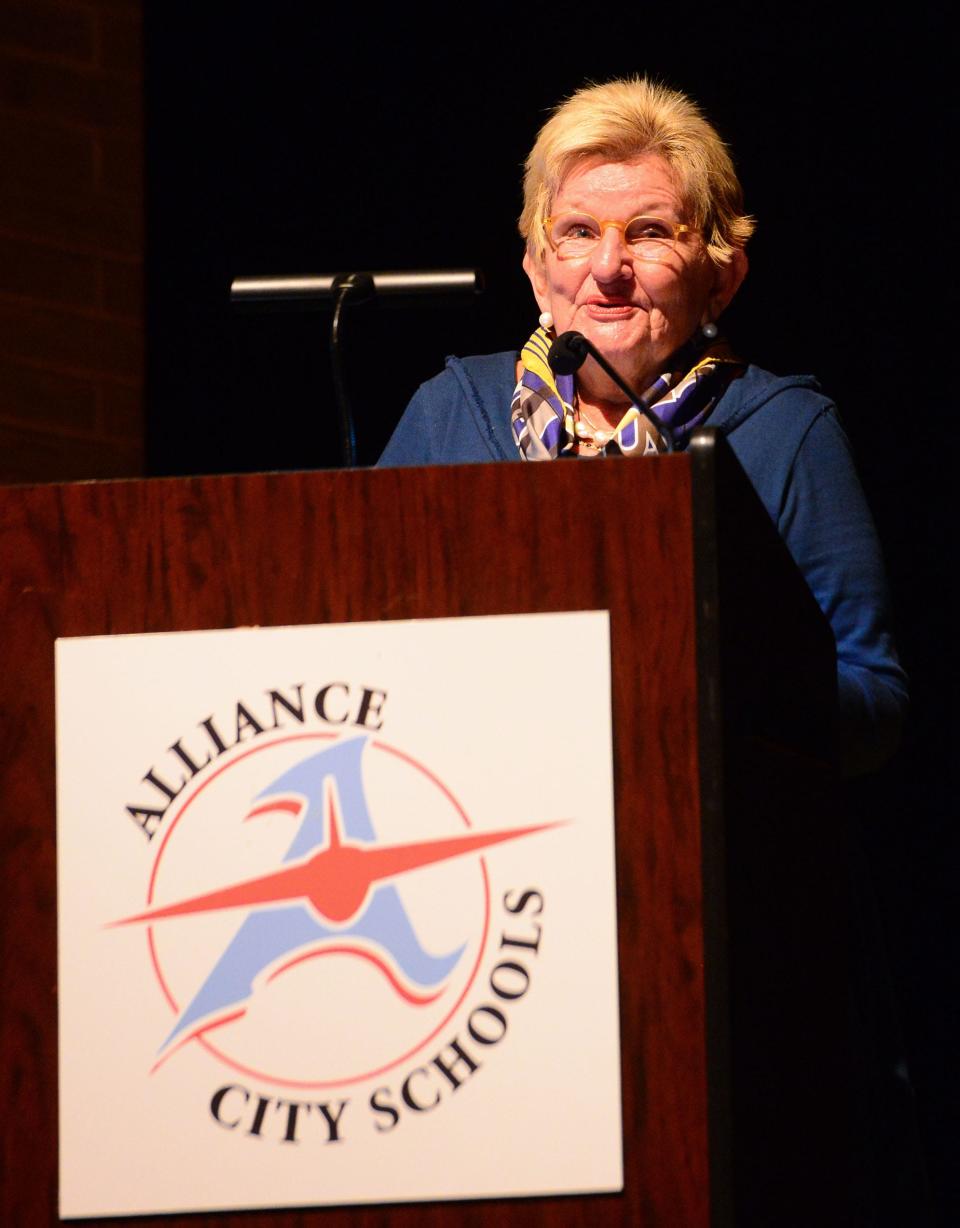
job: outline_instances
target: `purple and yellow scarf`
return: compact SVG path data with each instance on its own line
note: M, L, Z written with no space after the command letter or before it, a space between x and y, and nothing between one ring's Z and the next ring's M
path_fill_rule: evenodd
M511 402L511 428L522 460L549 460L576 452L576 425L578 418L575 375L555 375L546 359L553 339L544 328L538 327L521 351L522 372ZM705 421L732 378L743 369L744 364L730 353L727 344L717 337L688 371L664 371L645 391L642 398L672 432L677 448L682 450L692 432ZM623 416L601 454L645 455L666 450L659 431L637 406L632 406Z

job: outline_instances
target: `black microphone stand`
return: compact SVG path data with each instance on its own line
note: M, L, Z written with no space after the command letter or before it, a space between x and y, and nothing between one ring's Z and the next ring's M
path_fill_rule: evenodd
M354 418L347 394L345 372L340 343L341 316L344 306L364 302L375 298L402 301L407 299L481 293L484 285L480 270L431 270L360 272L331 275L243 277L233 279L230 289L231 302L235 305L262 308L287 307L304 310L332 300L334 305L329 344L343 467L356 466L356 436Z
M368 273L350 273L336 278L334 285L334 307L331 325L329 346L335 399L337 407L342 462L344 467L351 468L356 466L356 444L355 423L347 392L340 343L340 322L342 309L347 300L357 303L371 299L375 293L373 280Z

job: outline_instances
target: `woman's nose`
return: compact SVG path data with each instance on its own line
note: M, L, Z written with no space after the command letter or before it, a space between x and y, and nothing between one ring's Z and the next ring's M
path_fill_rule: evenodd
M603 230L600 240L592 254L592 271L596 280L605 281L613 280L621 276L630 262L630 255L623 238L622 230L615 225L606 225Z

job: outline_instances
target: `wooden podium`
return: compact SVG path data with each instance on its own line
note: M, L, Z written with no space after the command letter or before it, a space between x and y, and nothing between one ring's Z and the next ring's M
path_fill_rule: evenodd
M3 1224L33 1225L57 1220L54 640L64 636L609 608L612 639L625 1188L619 1195L219 1214L203 1220L166 1215L136 1222L259 1225L619 1224L656 1228L841 1225L845 1217L844 974L837 829L825 752L835 681L832 635L726 446L705 430L686 453L653 461L306 473L78 484L0 490L0 539L6 658L0 684L3 909L2 950ZM589 670L593 647L575 643L557 670ZM577 770L563 746L557 746L556 771Z

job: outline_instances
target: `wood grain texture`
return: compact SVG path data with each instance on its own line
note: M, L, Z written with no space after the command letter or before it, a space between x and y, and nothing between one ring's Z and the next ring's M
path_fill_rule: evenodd
M203 1216L210 1225L416 1225L514 1223L528 1225L627 1224L655 1228L707 1228L709 1211L700 828L698 802L696 645L689 462L676 456L653 464L506 466L204 478L0 490L0 596L8 656L0 683L0 752L3 812L0 857L6 892L0 957L6 1005L1 1026L4 1172L3 1223L48 1223L56 1209L56 1071L53 642L57 636L601 608L611 612L626 1182L624 1195ZM588 669L592 650L585 644L557 669ZM567 742L557 745L557 771L569 770ZM172 1225L180 1218L166 1216L137 1222Z

